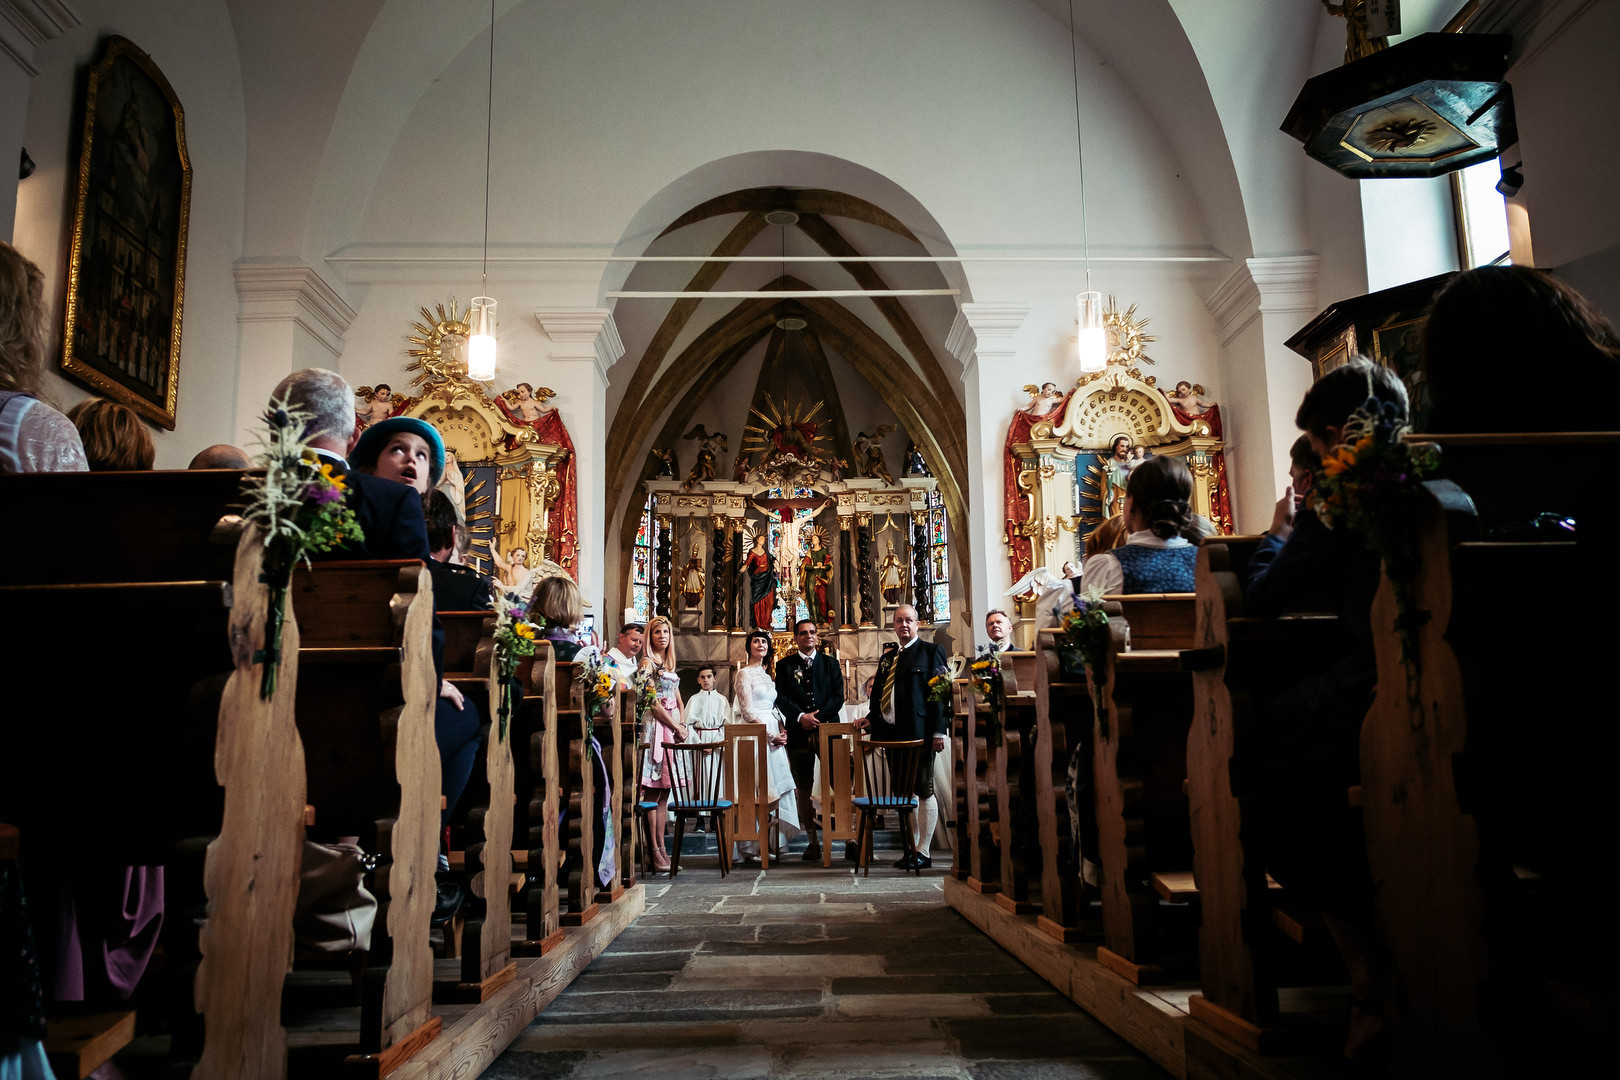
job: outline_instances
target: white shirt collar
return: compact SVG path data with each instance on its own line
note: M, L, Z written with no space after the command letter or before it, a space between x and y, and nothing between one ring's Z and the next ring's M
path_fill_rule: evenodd
M345 457L333 451L319 447L309 447L309 449L322 458L342 467L346 470L350 467Z
M900 646L902 650L909 648L916 644L920 639L920 635L915 635L908 641Z
M1157 548L1171 548L1189 546L1190 542L1181 536L1175 536L1167 540L1159 537L1149 529L1130 533L1127 539L1127 544Z
M797 654L807 663L813 662L816 657L818 650L813 650L807 654L800 649Z

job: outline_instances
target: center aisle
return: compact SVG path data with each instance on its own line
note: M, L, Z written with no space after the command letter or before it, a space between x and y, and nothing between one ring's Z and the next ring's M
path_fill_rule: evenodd
M711 859L693 858L672 886L663 876L647 880L647 910L483 1073L485 1080L615 1078L639 1072L650 1078L906 1076L1014 1080L1018 1078L1157 1078L1165 1073L1046 984L944 904L939 867L919 878L884 867L863 880L842 863L828 870L793 860L768 872L735 872L722 883Z

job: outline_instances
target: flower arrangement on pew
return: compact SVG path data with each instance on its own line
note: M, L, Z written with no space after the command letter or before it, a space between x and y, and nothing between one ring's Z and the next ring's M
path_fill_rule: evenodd
M606 703L610 701L617 684L612 671L606 666L600 653L592 647L581 651L578 657L579 661L577 683L581 688L583 701L587 716L593 720L600 716Z
M257 440L262 449L257 459L264 475L250 474L243 482L244 520L259 529L265 548L261 579L270 587L264 647L254 653L253 662L263 664L260 691L262 700L272 699L276 689L287 595L293 570L301 562L308 566L311 554L328 552L350 541L362 541L365 534L345 500L348 485L307 445L306 434L313 414L277 401L265 414L266 433Z
M661 677L661 668L655 665L648 668L638 669L631 679L631 687L635 694L636 721L639 723L644 719L646 712L656 704Z
M1101 669L1110 638L1109 621L1100 590L1087 588L1074 600L1073 609L1059 614L1057 645L1065 671L1075 670L1074 659L1078 661L1086 676L1096 716L1106 729L1106 717L1102 698Z
M999 655L986 645L979 647L977 658L969 665L968 674L970 686L979 699L994 709L999 706L1003 690L1002 669Z
M505 740L508 731L511 707L511 692L513 677L523 660L533 656L536 650L539 632L545 628L545 620L530 617L521 605L503 601L498 610L498 618L494 634L495 652L500 682L499 722L498 729L500 739Z
M952 689L952 679L950 670L941 666L930 678L927 684L926 693L927 700L942 704L950 704Z
M1323 458L1322 476L1311 489L1311 507L1327 528L1344 527L1363 536L1368 549L1380 555L1391 583L1396 606L1396 630L1402 662L1407 672L1409 693L1416 692L1417 658L1411 637L1420 621L1414 608L1411 585L1419 565L1416 524L1423 477L1432 472L1439 462L1439 448L1433 444L1405 442L1409 428L1398 406L1369 396L1344 425L1341 444Z

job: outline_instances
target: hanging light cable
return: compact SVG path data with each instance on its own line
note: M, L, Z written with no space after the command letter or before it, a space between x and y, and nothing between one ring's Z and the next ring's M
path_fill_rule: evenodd
M479 381L488 381L494 378L496 367L496 300L487 295L472 298L469 320L470 328L467 358L467 371L470 378ZM491 0L488 84L486 116L486 164L483 245L482 290L487 293L487 281L492 123L494 38L495 32L495 0Z
M1085 195L1077 48L1074 23L1074 1L1069 0L1069 27L1076 122L1077 160L1079 171L1079 186L1085 268L1085 290L1077 295L1077 316L1078 320L1077 351L1080 369L1084 374L1105 370L1109 350L1107 333L1103 320L1103 304L1101 292L1091 290L1089 252L1089 237Z

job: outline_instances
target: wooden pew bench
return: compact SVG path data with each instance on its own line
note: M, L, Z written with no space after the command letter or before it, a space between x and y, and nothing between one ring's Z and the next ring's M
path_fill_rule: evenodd
M522 936L513 946L513 956L543 956L563 940L560 918L559 877L563 861L559 845L559 801L561 780L558 755L558 731L572 713L566 702L574 683L577 664L557 661L549 644L543 644L518 673L526 697L513 716L510 737L514 767L516 806L513 828L514 861L525 871L525 886L521 894Z

